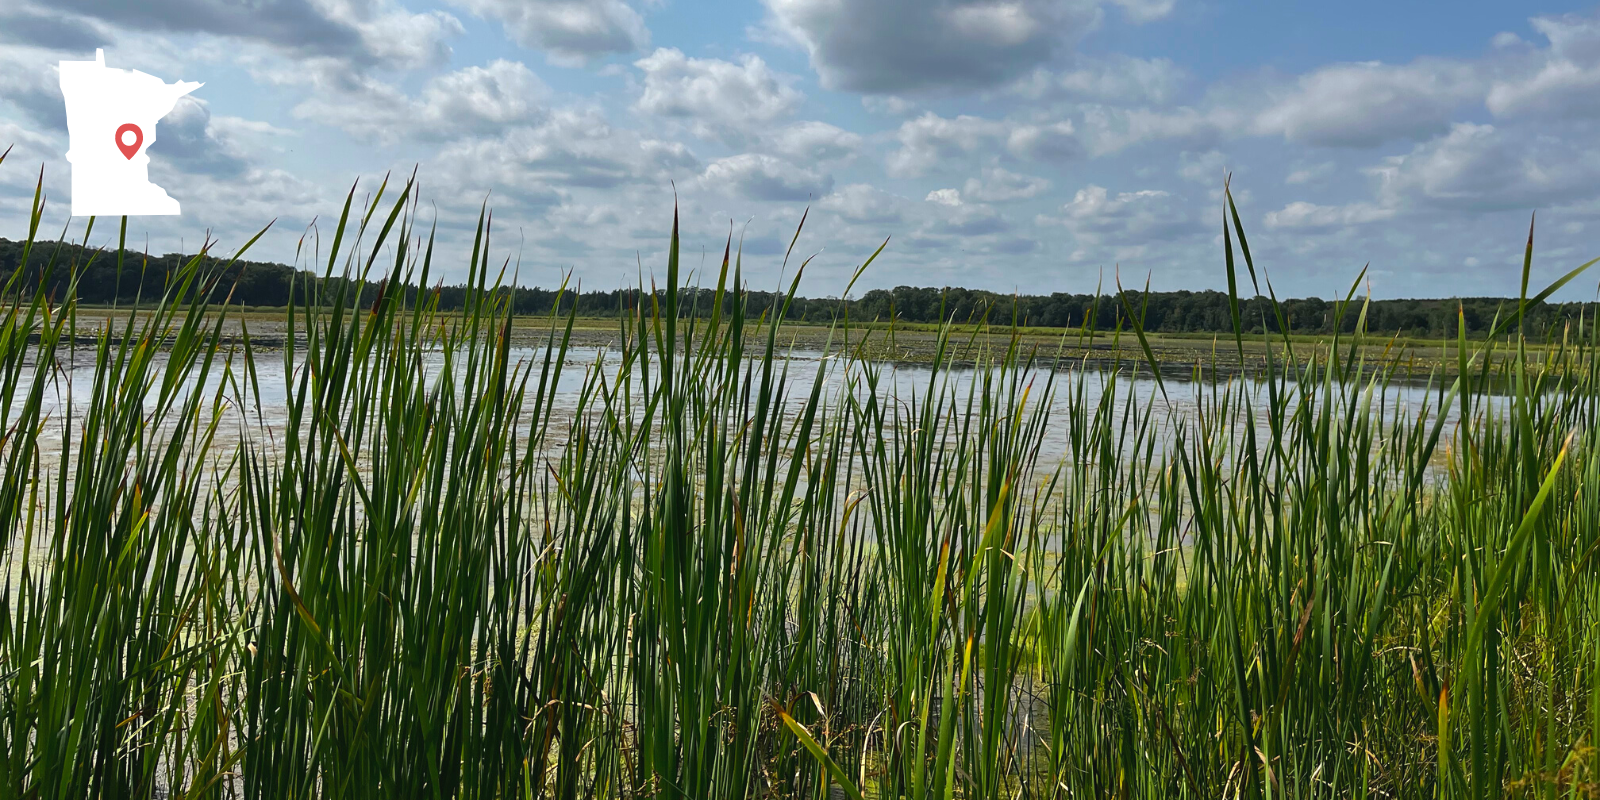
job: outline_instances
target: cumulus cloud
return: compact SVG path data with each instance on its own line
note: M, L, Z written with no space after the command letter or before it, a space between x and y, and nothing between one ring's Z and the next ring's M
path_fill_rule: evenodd
M1225 176L1226 163L1225 158L1221 152L1214 150L1198 154L1187 152L1180 153L1180 164L1179 175L1187 180L1202 184L1220 186Z
M479 191L487 187L499 187L510 193L524 192L543 205L553 203L560 191L570 188L610 189L643 183L658 184L699 171L699 161L684 144L642 136L636 132L614 128L598 112L566 109L554 111L538 125L512 127L499 135L466 139L446 146L434 161L436 171L465 191Z
M0 41L42 48L73 51L84 51L106 46L112 40L103 25L87 18L50 9L34 8L20 5L0 11Z
M674 48L661 48L634 63L644 74L643 89L635 107L642 112L687 120L699 135L738 139L755 124L768 122L791 113L803 99L803 95L792 87L789 80L770 69L760 57L748 54L741 57L737 63L711 58L691 58Z
M1096 105L1084 108L1082 137L1089 155L1099 157L1113 155L1131 147L1153 142L1172 142L1189 149L1208 149L1222 139L1239 131L1240 116L1236 109L1220 106L1205 109L1183 106L1169 109L1125 108Z
M903 217L904 199L878 189L868 184L857 183L844 186L822 199L818 207L836 213L840 218L853 223L877 225L899 223Z
M491 133L512 125L535 121L545 114L543 102L549 91L524 64L500 59L481 67L468 67L430 79L416 97L407 96L395 87L366 74L348 72L335 63L306 64L288 79L308 81L312 89L307 99L293 109L296 116L336 127L363 139L391 143L404 136L421 140L444 140L474 133Z
M950 118L941 117L930 111L921 116L903 123L897 134L901 147L889 156L886 163L887 170L892 177L919 177L945 159L965 155L1006 134L1007 126L1002 122L966 115Z
M1487 125L1456 123L1447 134L1419 145L1407 154L1390 158L1368 171L1379 179L1378 201L1386 207L1419 206L1471 211L1547 207L1595 195L1600 173L1600 150L1580 146L1571 141L1532 135L1518 135Z
M453 119L457 124L499 126L528 120L539 112L540 102L549 94L545 85L523 63L498 59L483 67L472 66L432 79L422 90L420 106L425 125L442 125Z
M58 72L54 64L27 57L12 57L0 50L0 101L10 102L32 119L49 129L66 131L65 101L60 91Z
M15 164L38 164L61 153L66 145L66 135L47 135L0 117L0 152L10 149L6 166L0 169L0 220L9 219L13 223L25 221L33 199L38 173L28 169L14 169ZM64 171L48 171L44 177L45 183L43 190L52 198L68 196L63 181Z
M1572 142L1499 129L1491 125L1456 123L1448 133L1415 146L1409 153L1387 158L1363 171L1377 182L1374 198L1341 205L1325 205L1298 200L1264 216L1269 227L1310 229L1346 227L1391 220L1406 214L1433 211L1455 214L1559 207L1594 197L1600 178L1600 150L1582 147Z
M56 139L38 132L6 120L0 120L0 142L6 142L8 147L15 145L19 148L28 149L55 149ZM0 172L13 177L18 174L15 170L5 169ZM10 157L21 157L21 152L13 151Z
M1091 184L1076 192L1072 200L1063 205L1059 216L1042 216L1039 221L1043 224L1057 224L1066 228L1082 243L1096 244L1106 242L1134 244L1152 240L1168 240L1199 230L1187 203L1164 190L1143 190L1113 194L1103 187Z
M1301 76L1294 87L1255 119L1255 130L1263 134L1280 134L1291 141L1321 146L1369 147L1400 138L1423 139L1447 129L1453 115L1466 104L1483 96L1483 84L1476 70L1465 64L1434 60L1420 60L1411 64L1396 66L1373 62L1331 65Z
M764 0L771 14L771 26L803 46L825 87L880 95L923 90L993 86L1021 74L1071 46L1080 35L1097 24L1101 15L1097 0Z
M210 174L221 178L238 177L250 166L242 148L230 137L223 132L224 125L215 125L207 102L190 96L180 99L171 113L161 119L149 148L152 160L167 158L185 172Z
M1517 74L1500 78L1489 89L1486 102L1488 109L1499 118L1525 114L1551 117L1586 118L1600 116L1600 18L1567 15L1560 17L1543 17L1532 19L1532 26L1548 39L1549 46L1534 57L1531 68Z
M332 199L329 192L312 182L281 169L250 167L235 175L185 172L180 176L175 171L182 168L175 164L170 166L153 159L151 166L151 179L159 185L181 186L184 217L192 223L193 217L203 214L218 226L212 233L219 241L240 244L268 221L278 219L282 228L291 230L327 209ZM216 209L226 209L226 215L216 215Z
M1301 185L1313 183L1320 180L1333 172L1336 165L1332 161L1294 168L1285 178L1285 185Z
M1049 161L1069 160L1081 156L1083 149L1076 134L1076 128L1069 119L1040 124L1024 124L1013 127L1007 137L1006 145L1010 152L1020 157Z
M943 205L944 212L931 223L923 228L924 233L938 234L963 237L984 236L1001 233L1010 230L1011 226L1008 220L993 208L985 204L958 203L954 205Z
M451 53L445 40L463 33L459 20L441 10L413 14L394 0L274 0L270 2L237 2L233 0L146 0L140 3L117 0L54 0L50 6L56 11L68 11L134 29L157 32L202 33L270 44L297 54L347 58L356 63L379 64L397 68L442 63Z
M986 202L1002 202L1037 197L1050 189L1050 181L1040 177L1015 173L999 167L986 167L980 177L968 178L961 193L964 197Z
M1341 228L1392 219L1396 214L1395 208L1386 208L1370 202L1363 202L1344 205L1319 205L1304 201L1296 201L1288 204L1282 209L1266 213L1263 219L1268 228L1297 230Z
M1117 54L1102 58L1079 57L1072 68L1060 71L1039 67L1015 83L1013 91L1032 100L1063 99L1120 103L1124 105L1163 104L1171 101L1189 80L1187 73L1167 58L1146 59Z
M1590 116L1600 112L1600 66L1584 67L1570 61L1558 60L1547 64L1532 76L1513 81L1496 82L1488 95L1487 106L1498 117L1532 113L1543 115L1577 117Z
M850 160L860 151L864 141L860 135L820 121L805 121L776 130L763 137L767 147L776 153L797 161L819 163L838 162Z
M1137 23L1145 23L1161 19L1171 14L1176 4L1175 0L1112 0L1116 5L1120 7L1125 15L1131 20Z
M916 118L902 123L896 134L900 146L886 158L886 170L891 177L909 178L922 176L935 168L957 166L953 161L998 146L1016 157L1042 161L1059 161L1077 157L1082 151L1073 123L1069 120L1037 123L1010 122L966 115L946 119L930 111Z
M486 190L504 222L526 228L529 257L585 269L613 269L619 252L662 239L670 180L681 190L686 235L711 234L707 221L750 212L780 217L810 198L833 253L896 238L880 268L916 271L909 281L1008 282L1043 259L1013 256L1048 251L1051 264L1140 259L1153 265L1211 263L1214 199L1226 167L1248 168L1234 187L1242 208L1277 232L1306 270L1354 245L1434 251L1455 270L1499 209L1537 209L1555 247L1575 247L1600 199L1600 15L1552 15L1533 19L1526 34L1498 36L1480 55L1321 66L1285 76L1265 67L1204 84L1182 61L1117 54L1112 39L1079 53L1078 41L1104 18L1120 30L1174 15L1172 0L764 0L766 23L747 55L653 47L645 15L662 0L113 0L0 0L0 148L16 140L13 162L47 165L46 190L65 199L65 123L54 65L64 51L106 46L141 54L143 68L170 78L223 69L230 93L180 102L153 144L153 173L183 186L187 228L295 214L338 199L337 175L273 172L261 159L272 149L355 155L332 167L369 174L419 161L445 230L469 229ZM592 97L565 101L524 64L492 53L462 63L461 22L435 7L473 21L473 36L506 37L569 66L617 55L595 81L563 86ZM37 173L7 169L0 173L0 219L16 229ZM858 99L820 91L777 68L807 57L824 87L858 93ZM1130 177L1129 191L1060 181L1067 171ZM292 133L232 115L257 110L304 121ZM786 235L753 229L749 249L782 251ZM242 67L263 89L252 94L233 67ZM180 221L151 221L152 229L179 231ZM340 147L345 136L382 147ZM259 180L260 198L236 195ZM795 45L782 59L763 48Z
M621 0L451 0L475 15L499 21L510 38L524 46L544 51L553 64L577 67L601 56L638 52L649 44L649 32L640 13Z
M717 160L708 165L701 177L702 186L747 199L767 201L800 201L828 194L833 188L833 176L799 166L769 155L748 153Z
M909 116L917 110L917 104L911 101L894 95L862 95L861 101L864 108L872 113L898 117Z

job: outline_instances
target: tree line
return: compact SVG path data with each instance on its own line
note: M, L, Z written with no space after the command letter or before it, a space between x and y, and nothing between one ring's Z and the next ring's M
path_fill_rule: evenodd
M973 289L899 286L892 289L872 289L853 299L796 297L787 305L786 320L827 323L847 313L852 321L1020 323L1028 326L1106 330L1127 325L1128 308L1141 315L1146 330L1169 333L1231 333L1233 320L1228 294L1216 291L1124 292L1120 295L1088 294L1009 295ZM22 281L31 291L45 278L45 264L54 260L46 293L61 299L76 273L78 302L93 304L131 303L159 298L169 277L193 256L178 254L151 256L124 250L120 272L116 252L63 243L37 243ZM1484 335L1498 317L1514 312L1516 299L1485 297L1374 300L1366 308L1365 326L1369 332L1419 337L1455 336L1460 318L1471 335ZM313 288L335 289L342 280L271 262L237 261L227 267L211 289L212 301L257 307L280 307L305 303ZM638 289L569 291L531 287L498 289L502 297L509 292L516 313L531 315L576 311L581 316L614 316L650 298ZM1279 308L1292 333L1322 334L1354 331L1365 299L1357 298L1349 303L1312 297L1279 300ZM1593 307L1588 303L1538 303L1527 310L1524 323L1531 334L1543 335L1579 318ZM1240 317L1251 332L1279 332L1279 322L1267 297L1240 298ZM458 284L425 288L444 310L463 309L478 295L470 285ZM21 265L23 243L0 238L0 275L11 276ZM681 302L691 313L710 314L714 292L704 288L687 292ZM750 291L751 308L777 310L783 298L780 293ZM360 287L362 304L375 301L379 290L374 283ZM416 302L419 287L405 286L406 302ZM225 263L208 257L216 268Z

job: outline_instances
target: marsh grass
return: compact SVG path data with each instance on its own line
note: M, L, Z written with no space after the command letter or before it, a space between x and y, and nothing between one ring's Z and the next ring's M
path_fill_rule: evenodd
M96 324L88 400L50 402L78 333L74 300L21 292L21 270L73 272L35 244L43 202L36 194L27 254L0 307L0 560L0 788L12 797L661 797L665 798L1366 797L1588 797L1600 792L1600 460L1595 433L1597 335L1592 317L1531 350L1509 316L1486 342L1454 342L1457 363L1419 411L1385 411L1380 397L1397 370L1365 361L1366 338L1275 342L1261 382L1205 382L1188 414L1118 387L1091 394L1086 375L1002 335L960 382L946 357L977 335L944 327L923 387L896 393L885 366L850 353L796 378L779 347L781 309L749 306L739 252L728 242L709 315L683 308L675 221L663 285L616 320L618 346L582 376L575 413L553 413L574 319L549 319L542 357L516 360L484 213L469 258L474 301L458 313L388 295L357 308L362 285L428 285L434 236L417 228L415 186L344 203L324 272L357 279L284 314L285 346L257 353L248 335L223 338L231 309L201 302L215 276L198 257L114 325ZM1230 197L1224 226L1230 294L1259 277ZM262 419L260 363L283 358L283 420ZM1123 336L1154 362L1135 307ZM1051 430L1065 430L1064 457L1040 456Z

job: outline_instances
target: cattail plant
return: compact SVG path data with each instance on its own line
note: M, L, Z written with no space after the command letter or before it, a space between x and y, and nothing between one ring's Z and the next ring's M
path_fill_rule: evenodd
M1263 283L1230 193L1224 195L1224 260L1239 360L1162 366L1127 292L1113 339L1137 343L1138 359L1073 361L1020 335L1020 321L941 329L931 363L913 370L875 361L842 315L821 358L797 358L779 343L805 263L783 262L789 287L764 306L748 294L742 253L730 237L710 293L685 285L675 215L663 275L617 313L614 345L580 358L573 346L574 310L533 321L514 314L485 207L465 262L470 299L450 312L426 289L442 258L411 181L346 199L327 251L312 237L279 343L256 341L219 284L228 264L199 254L104 325L81 321L72 286L83 269L38 235L44 199L36 193L23 260L0 294L0 796L38 798L972 798L1589 797L1600 791L1600 448L1596 435L1600 341L1592 315L1540 342L1520 334L1523 313L1584 273L1586 263L1530 298L1531 236L1521 296L1479 343L1452 336L1454 364L1421 379L1383 357L1363 328L1317 343L1252 333L1237 296ZM124 220L115 257L120 272L147 268L123 248Z

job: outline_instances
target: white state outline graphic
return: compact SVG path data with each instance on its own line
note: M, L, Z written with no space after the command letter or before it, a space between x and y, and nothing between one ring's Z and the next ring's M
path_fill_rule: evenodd
M106 68L103 49L97 49L94 61L59 61L60 85L64 97L70 143L66 158L71 166L71 212L73 216L127 216L180 215L180 203L149 180L147 148L157 139L157 123L175 107L177 101L205 84L180 80L172 85L155 76L136 70ZM117 130L130 123L138 127L142 137L130 158L119 147Z

